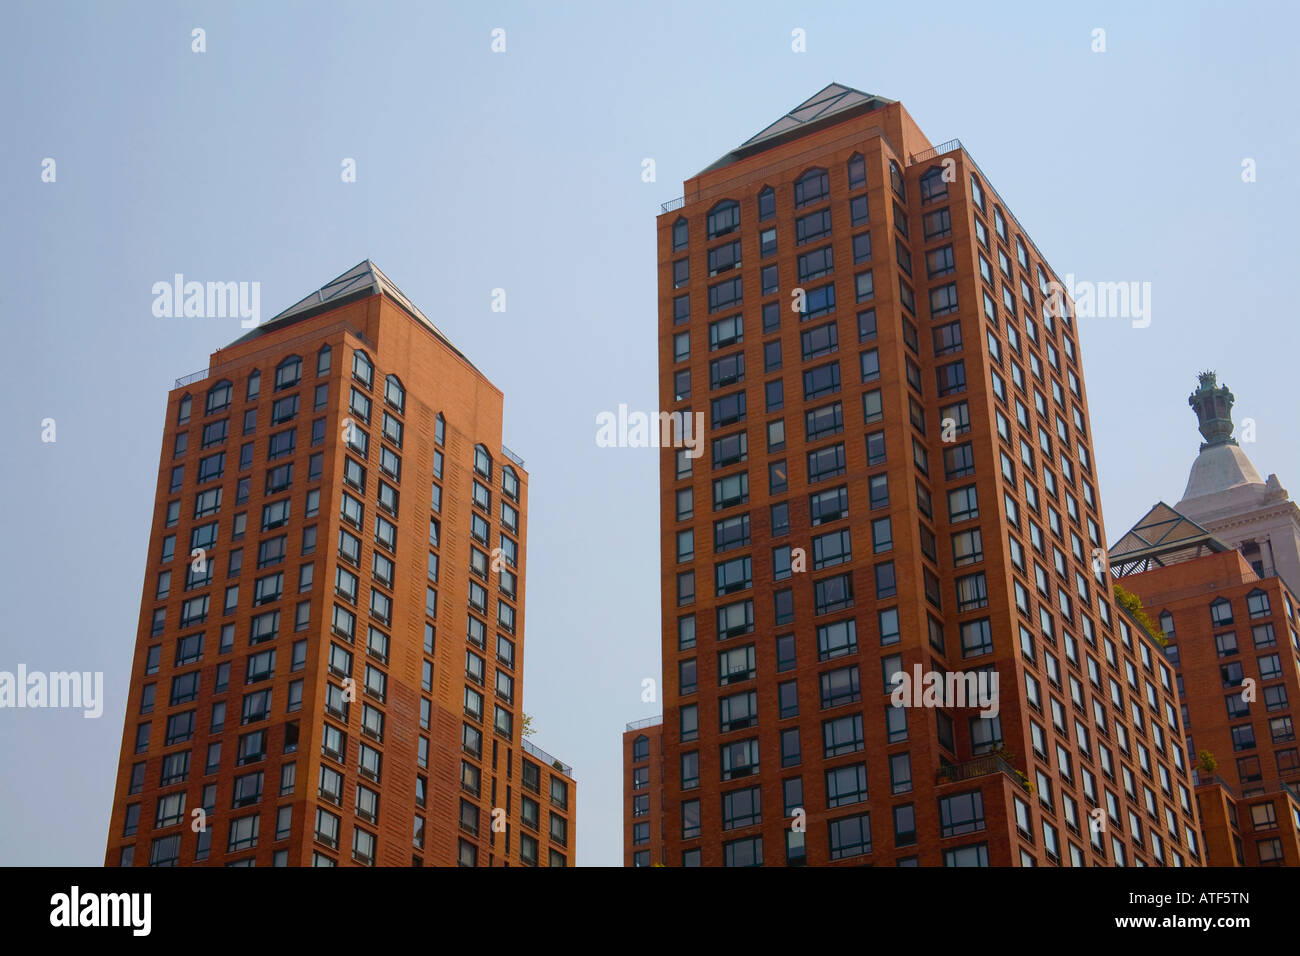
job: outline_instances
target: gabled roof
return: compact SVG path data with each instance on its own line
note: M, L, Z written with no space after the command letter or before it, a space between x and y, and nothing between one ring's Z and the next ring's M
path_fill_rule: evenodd
M1162 501L1156 505L1109 549L1109 558L1113 574L1120 576L1185 561L1205 554L1232 550L1200 525Z
M278 328L295 323L316 314L334 309L346 303L378 294L385 295L414 319L421 323L461 358L466 358L440 330L370 259L366 259L255 328L232 344L242 343Z
M707 172L724 166L806 132L810 128L843 118L851 112L869 112L896 101L863 92L833 82L702 171Z

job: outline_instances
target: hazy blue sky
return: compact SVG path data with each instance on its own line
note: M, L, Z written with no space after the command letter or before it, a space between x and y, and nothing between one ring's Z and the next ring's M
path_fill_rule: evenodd
M934 143L960 137L1059 274L1094 280L1152 282L1152 325L1139 330L1123 319L1081 321L1080 336L1109 541L1115 541L1155 500L1180 498L1199 440L1187 401L1199 369L1214 366L1257 426L1252 459L1300 494L1294 321L1297 200L1296 14L1289 4L1018 4L785 4L37 3L9 6L0 40L1 397L8 428L1 464L0 668L105 671L107 704L99 721L71 711L0 710L0 863L102 863L169 387L242 332L237 319L158 319L151 314L151 285L178 272L199 280L261 281L264 318L370 256L505 393L506 443L527 460L531 483L525 710L534 716L537 743L574 766L579 783L579 864L621 862L621 733L624 723L659 712L640 700L641 678L659 675L656 451L596 447L595 414L622 404L649 410L656 404L655 215L689 177L832 80L902 101ZM191 53L191 28L206 29L207 53ZM358 182L340 182L343 158L356 158ZM57 420L57 442L41 443L43 418ZM807 31L807 53L791 52L792 29ZM41 183L43 158L56 159L57 182ZM506 53L489 50L494 27L506 29ZM489 309L495 287L507 289L507 312ZM1095 27L1106 29L1106 53L1090 52ZM657 183L640 179L645 157L657 161ZM1241 163L1256 160L1258 182L1242 183Z

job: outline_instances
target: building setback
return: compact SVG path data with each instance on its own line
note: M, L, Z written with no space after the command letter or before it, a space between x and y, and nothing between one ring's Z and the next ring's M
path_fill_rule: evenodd
M1297 538L1296 508L1271 475L1268 488L1232 437L1231 392L1216 385L1214 373L1204 373L1192 400L1206 441L1192 468L1188 494L1176 509L1161 501L1110 549L1110 563L1123 588L1135 594L1166 641L1166 659L1175 667L1183 708L1186 754L1193 767L1209 865L1217 866L1300 865L1300 749L1295 736L1295 707L1300 698L1300 628L1297 619L1297 596L1285 569ZM1189 500L1197 513L1213 515L1232 538L1227 542L1181 512Z
M623 764L625 769L623 794L624 806L624 866L664 865L663 852L663 728L661 716L629 723L623 735Z
M1157 644L1115 604L1102 554L1104 535L1072 305L1053 295L1055 274L960 142L933 147L900 104L833 84L693 178L658 218L660 408L705 416L703 456L670 447L661 455L662 643L662 829L626 827L632 865L1026 865L1199 864L1203 859L1173 675ZM947 697L890 702L897 673L997 680L996 713ZM637 768L625 736L629 783Z
M528 476L521 461L502 445L502 395L368 259L214 355L208 369L179 381L169 396L139 625L105 865L571 865L575 846L576 786L570 768L523 740L521 711Z

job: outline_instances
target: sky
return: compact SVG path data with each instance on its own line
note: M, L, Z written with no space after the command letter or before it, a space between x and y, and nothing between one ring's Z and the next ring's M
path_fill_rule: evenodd
M178 273L202 281L260 281L263 319L370 257L505 394L505 443L525 459L531 479L524 705L538 731L533 742L575 767L579 865L620 865L623 725L660 712L642 699L642 679L660 677L657 451L596 447L596 415L619 407L652 410L657 401L655 216L691 176L832 81L901 101L934 144L959 137L1058 274L1084 281L1150 283L1150 323L1081 318L1079 336L1108 541L1115 541L1158 500L1179 500L1200 440L1187 400L1200 370L1212 367L1236 394L1236 421L1253 420L1253 441L1242 444L1260 471L1300 487L1300 450L1294 436L1297 205L1296 7L1281 3L929 3L924 6L847 3L321 3L15 3L0 34L0 401L8 428L0 466L0 669L103 671L105 704L98 720L71 710L0 710L0 864L102 864L145 566L166 397L174 379L205 367L210 352L242 335L238 319L154 317L152 286ZM506 311L493 311L493 289L506 289ZM205 30L206 51L193 52L193 29Z

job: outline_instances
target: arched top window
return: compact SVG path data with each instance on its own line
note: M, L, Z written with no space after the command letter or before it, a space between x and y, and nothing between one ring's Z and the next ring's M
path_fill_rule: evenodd
M740 222L740 210L739 203L733 200L723 200L716 204L709 212L707 218L707 236L710 240L723 235L729 234L739 228Z
M1173 640L1175 636L1174 625L1172 615L1167 611L1163 611L1159 616L1159 624L1162 632L1168 640Z
M889 161L891 186L894 192L901 200L906 201L905 185L900 167L894 160Z
M385 401L400 413L404 413L405 397L405 390L399 379L395 375L391 374L386 377L385 388Z
M794 183L794 193L796 209L802 207L823 201L829 198L829 178L826 168L813 168L804 172Z
M1230 602L1224 598L1219 598L1210 604L1211 617L1213 626L1217 627L1229 625L1233 624L1233 615Z
M770 186L766 186L758 193L758 220L763 221L772 218L775 214L775 190Z
M250 401L258 398L260 391L260 370L253 370L247 379L246 388L246 400Z
M276 369L275 380L275 391L297 386L301 380L302 362L300 356L294 355L286 358L280 362Z
M474 468L475 472L484 477L490 479L492 474L492 459L485 446L481 444L476 444L474 451Z
M847 165L849 187L851 191L866 186L866 165L864 157L860 154L855 153L849 160Z
M688 224L685 217L680 217L674 222L672 231L673 241L673 250L675 251L686 248L688 244Z
M192 404L192 396L187 393L181 399L178 407L177 424L186 424L190 420Z
M503 491L505 495L513 500L518 501L519 493L519 483L517 474L511 466L507 465L503 467Z
M317 376L320 377L327 375L331 368L332 349L329 345L325 345L317 352Z
M1247 595L1247 605L1251 619L1271 615L1271 608L1268 594L1264 590L1256 588Z
M638 736L634 739L633 750L633 761L638 762L649 759L649 738L643 734Z
M210 414L230 407L233 391L232 383L228 380L222 380L210 388L207 393L205 414Z
M446 421L442 413L438 413L435 420L435 441L437 445L445 445L445 435Z
M936 165L927 170L920 178L920 191L922 203L926 203L948 196L948 185L944 177L944 168Z
M357 349L353 354L353 377L369 388L373 385L373 364L366 353Z
M979 181L975 174L971 173L970 177L971 187L971 198L975 205L979 208L981 212L985 212L985 204L983 191Z

